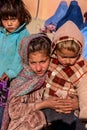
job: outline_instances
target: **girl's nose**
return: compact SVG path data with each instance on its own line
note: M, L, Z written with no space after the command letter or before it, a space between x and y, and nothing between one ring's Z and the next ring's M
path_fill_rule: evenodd
M41 70L41 65L38 63L36 66L36 70L39 71Z
M11 20L8 20L7 23L8 25L12 25L12 24Z

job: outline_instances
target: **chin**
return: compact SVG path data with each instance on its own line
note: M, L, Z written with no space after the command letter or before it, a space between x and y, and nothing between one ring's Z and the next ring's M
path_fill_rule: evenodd
M39 74L36 75L38 76L43 76L45 74L41 73Z

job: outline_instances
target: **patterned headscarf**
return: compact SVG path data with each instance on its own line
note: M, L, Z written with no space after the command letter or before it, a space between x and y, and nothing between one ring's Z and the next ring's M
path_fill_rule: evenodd
M45 76L40 77L35 74L31 69L29 66L28 61L28 47L31 41L32 40L36 38L37 38L41 37L46 38L49 43L50 44L51 44L51 40L47 37L48 36L42 33L37 33L39 34L32 34L32 35L28 37L23 39L21 43L19 52L22 59L23 67L23 69L18 76L18 77L11 82L11 86L9 92L9 96L10 98L14 96L19 96L27 94L36 90L40 88L44 81L46 77L46 74L43 75Z
M51 56L52 56L49 69L48 72L48 79L46 81L45 87L46 85L45 95L43 96L47 97L52 96L56 96L64 98L68 98L70 94L71 95L76 95L76 87L78 84L80 80L83 76L83 75L87 74L87 63L83 57L81 55L82 53L84 40L82 35L79 29L78 28L73 22L69 21L67 22L66 22L63 26L58 29L54 37L53 43L52 46L52 51ZM80 47L80 56L77 60L75 64L72 66L64 66L60 64L57 58L55 51L54 51L56 46L59 42L68 40L71 39L78 43Z

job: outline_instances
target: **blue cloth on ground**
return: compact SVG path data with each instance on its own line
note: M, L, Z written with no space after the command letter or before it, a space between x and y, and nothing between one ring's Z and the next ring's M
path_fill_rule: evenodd
M66 21L70 20L74 22L78 27L79 29L80 27L83 23L83 17L82 12L80 6L79 6L77 1L74 0L72 1L71 2L65 16L57 23L56 31L59 27L60 29L60 25L61 27Z
M64 17L68 9L68 7L66 1L61 1L56 11L53 16L52 16L46 20L44 25L45 27L51 24L55 25L55 27L60 20L61 19Z
M83 35L84 39L84 44L83 55L85 58L86 60L87 58L87 26L85 26L81 31Z

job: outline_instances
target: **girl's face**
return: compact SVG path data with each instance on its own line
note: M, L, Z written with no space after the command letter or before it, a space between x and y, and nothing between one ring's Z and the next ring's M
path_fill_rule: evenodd
M78 56L73 52L69 50L65 49L62 49L60 53L57 49L56 53L58 58L58 61L64 66L69 66L74 65L77 60L79 56Z
M50 57L46 55L47 54L43 51L36 51L38 52L34 52L29 55L29 65L32 70L39 76L43 76L47 70L50 62Z
M2 18L2 20L1 20L4 27L5 29L6 27L6 30L10 33L14 32L20 25L20 24L19 20L15 17L12 17L10 16L6 18Z

